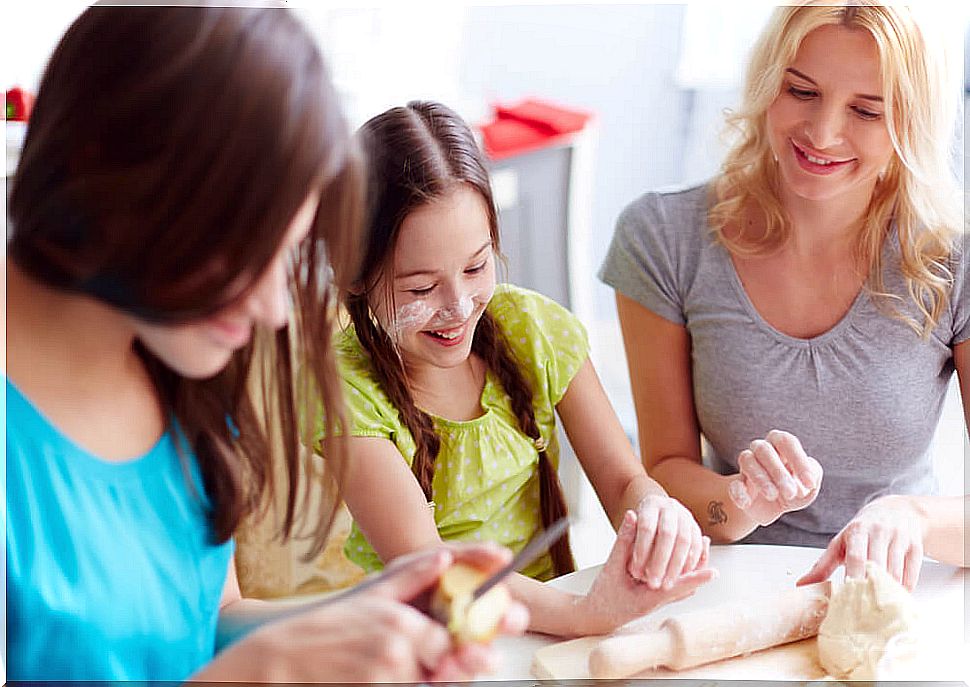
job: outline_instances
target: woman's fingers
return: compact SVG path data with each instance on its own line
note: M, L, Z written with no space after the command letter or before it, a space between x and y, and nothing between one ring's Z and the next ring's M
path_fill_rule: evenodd
M882 569L888 570L888 560L890 545L899 538L897 533L882 526L878 523L873 523L868 529L866 536L868 540L868 545L867 560L872 562Z
M923 559L923 547L921 541L916 541L909 547L905 556L904 569L902 579L902 583L908 590L912 591L915 587L918 581Z
M700 541L700 532L698 528L691 526L692 518L685 518L684 514L680 514L677 530L674 540L674 546L662 576L662 588L667 589L672 587L677 578L681 576L695 539Z
M865 563L868 558L869 539L865 530L854 523L850 523L844 533L845 553L844 558L845 574L847 578L860 578L865 576Z
M679 574L685 574L698 569L705 550L705 541L706 537L702 536L697 536L692 539L688 555Z
M710 558L710 547L711 539L706 535L702 537L703 549L701 557L695 569L700 569L706 567Z
M769 500L776 500L769 497L769 493L778 493L786 502L797 497L799 492L795 481L774 445L765 439L759 439L752 442L749 450L753 453L758 465L767 475L773 489L764 493Z
M634 543L629 561L628 572L633 579L644 581L647 577L647 567L653 547L656 535L659 518L659 509L650 503L641 502L637 509L637 524Z
M887 557L886 568L893 578L905 585L904 578L906 563L906 556L911 547L900 538L896 537L891 542L888 548Z
M751 494L752 498L760 493L766 501L776 501L779 497L779 493L770 475L761 464L753 449L746 449L739 454L738 462L741 474L745 476L746 480L745 487L753 485L757 494ZM752 442L753 447L756 442Z
M663 582L669 560L676 544L678 528L678 519L676 513L667 508L661 510L658 517L657 529L649 561L647 565L647 584L652 589L659 589Z
M821 467L815 460L808 456L797 437L791 433L776 429L770 431L766 436L766 441L771 444L785 466L793 482L792 486L795 488L795 495L787 498L793 498L806 495L818 486L821 476Z
M842 533L839 533L830 543L824 552L805 575L798 579L796 584L799 586L819 582L828 579L838 566L842 563L843 557L843 542Z

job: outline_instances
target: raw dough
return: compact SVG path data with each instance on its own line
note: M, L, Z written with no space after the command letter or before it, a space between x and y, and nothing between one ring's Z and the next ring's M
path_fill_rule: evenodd
M916 653L919 620L914 601L910 593L883 568L867 561L865 579L847 579L832 596L827 614L820 627L818 638L819 659L823 668L832 676L839 679L866 680L892 679Z

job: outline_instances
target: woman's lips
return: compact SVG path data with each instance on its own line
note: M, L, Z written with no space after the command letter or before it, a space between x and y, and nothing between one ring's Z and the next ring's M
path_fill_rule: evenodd
M855 161L855 159L839 160L809 152L794 142L790 140L794 155L800 167L809 172L818 175L829 175L843 169Z

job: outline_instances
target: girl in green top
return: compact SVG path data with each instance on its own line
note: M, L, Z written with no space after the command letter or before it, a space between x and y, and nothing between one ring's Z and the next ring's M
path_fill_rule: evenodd
M606 632L669 601L688 595L716 574L707 565L708 541L689 512L648 476L631 448L589 361L585 330L570 313L542 295L507 285L496 286L494 262L500 248L497 221L487 172L471 131L455 113L440 104L417 102L382 113L365 124L359 134L371 165L369 240L357 279L344 303L353 323L336 338L336 349L349 407L350 458L344 478L345 498L357 523L345 549L349 557L369 570L408 552L439 545L442 540L495 541L519 551L535 532L566 513L558 478L555 415L558 411L578 456L618 532L617 543L588 595L578 597L538 583L574 569L568 541L564 539L509 584L510 591L530 608L531 630L569 636Z

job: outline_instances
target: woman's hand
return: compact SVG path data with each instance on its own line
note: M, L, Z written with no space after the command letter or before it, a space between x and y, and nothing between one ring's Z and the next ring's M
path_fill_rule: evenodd
M677 576L669 587L653 589L630 574L629 565L635 542L639 535L637 514L632 511L626 511L616 541L610 555L586 596L577 598L577 617L582 619L583 626L575 629L577 635L604 634L665 604L685 598L693 594L697 587L715 578L717 573L714 569L706 567L709 553L709 539L704 536L701 554L695 568Z
M760 525L769 525L784 513L804 508L815 500L821 484L823 471L820 463L807 455L797 437L781 430L771 430L763 440L756 440L738 456L739 476L729 484L728 492L732 502L750 518Z
M833 539L825 551L808 573L798 580L798 584L809 584L827 579L839 565L844 565L846 578L865 577L865 561L872 561L877 565L884 568L898 581L911 591L916 587L922 563L924 540L927 529L927 524L920 511L913 507L907 497L890 495L876 499L861 509L855 516Z
M709 539L703 536L700 527L689 510L677 500L662 494L649 494L640 501L636 509L636 527L635 538L627 568L629 574L633 579L646 583L650 589L671 589L680 577L697 569L709 547Z
M322 607L262 626L224 651L192 679L209 681L290 682L408 682L466 680L479 674L493 671L498 660L493 648L479 645L454 646L447 629L409 603L427 595L446 568L457 559L491 572L501 567L510 557L508 552L495 546L448 545L432 551L423 551L395 560L382 575L382 581L358 593L352 593ZM523 605L513 602L503 622L502 631L521 635L528 623L528 614Z

